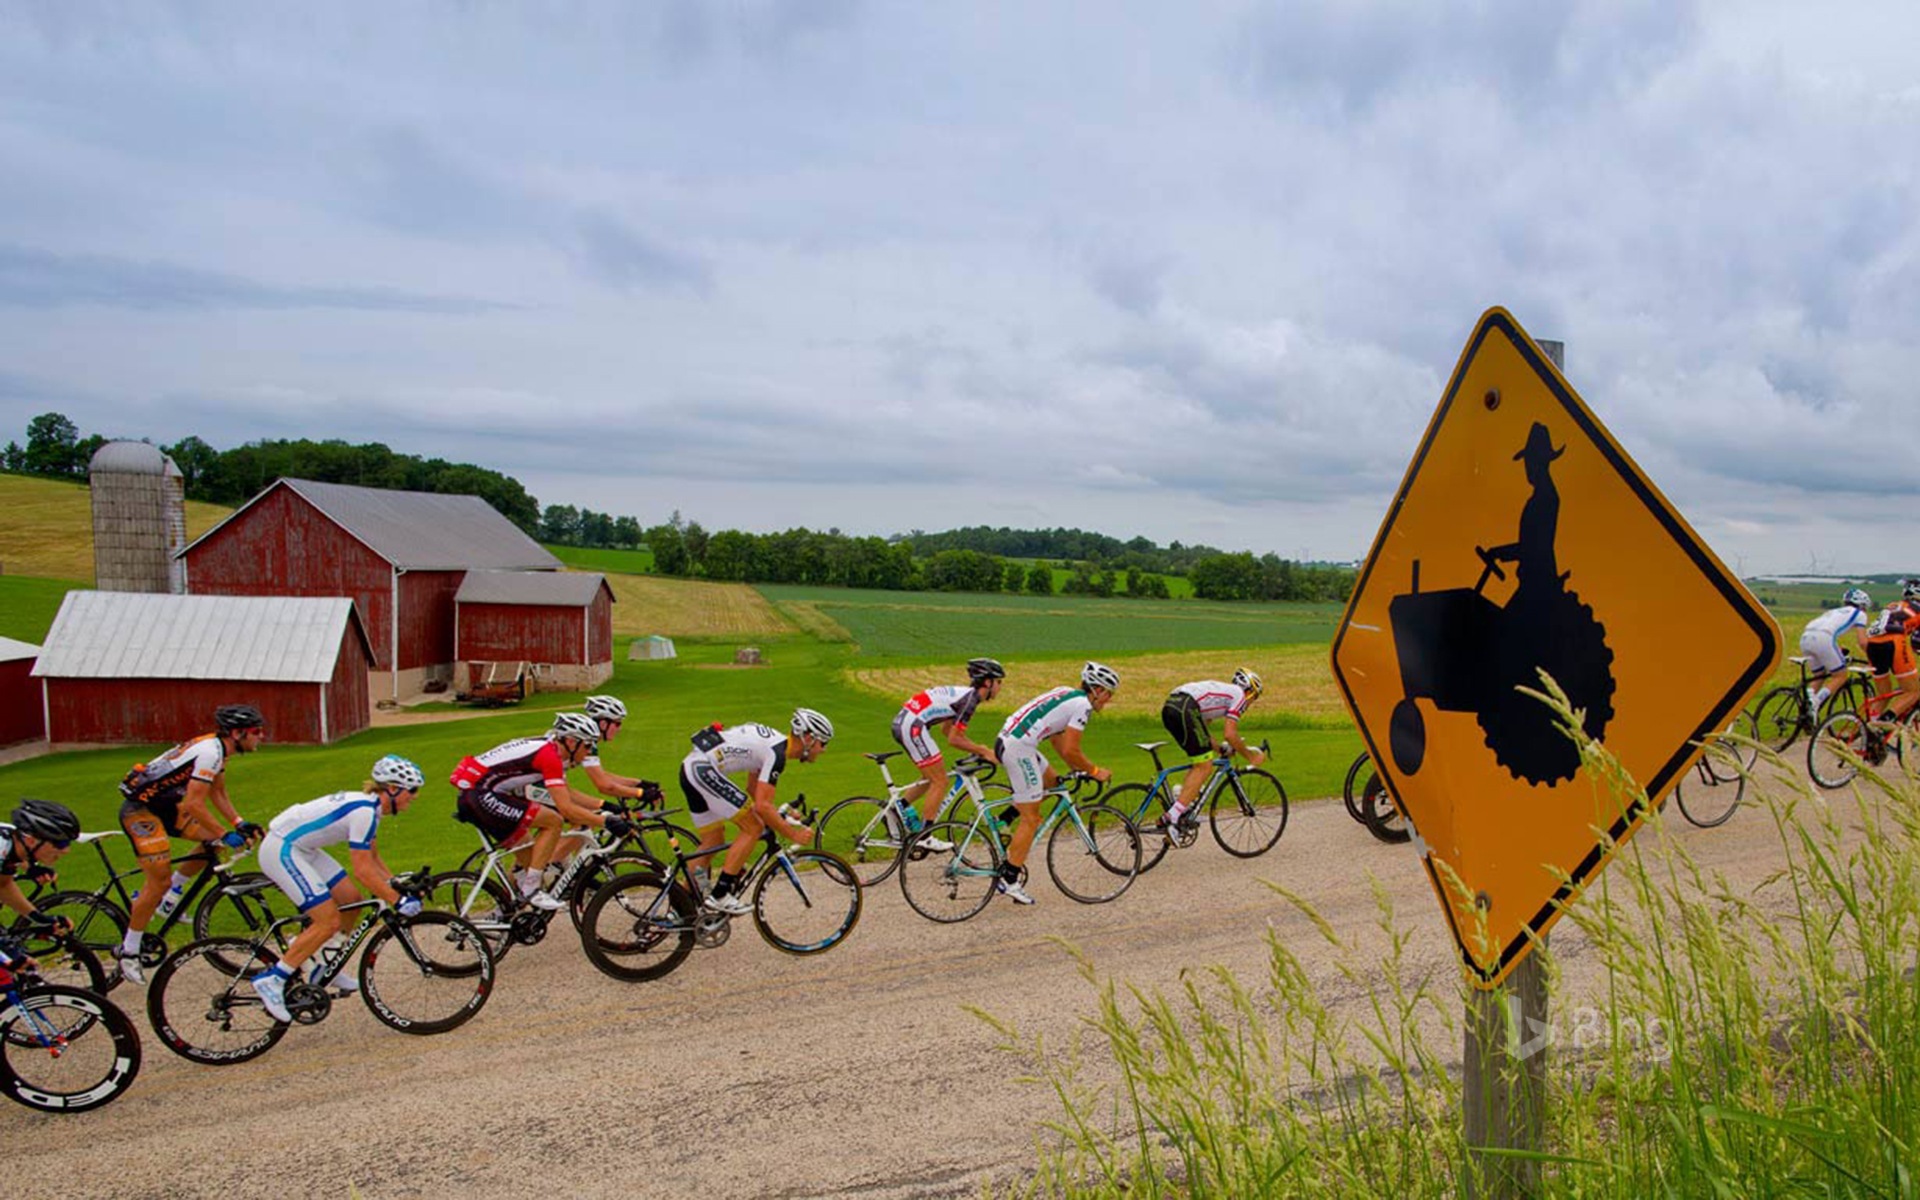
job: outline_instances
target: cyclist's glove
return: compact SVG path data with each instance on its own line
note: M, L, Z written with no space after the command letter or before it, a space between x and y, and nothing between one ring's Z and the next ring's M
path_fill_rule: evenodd
M664 791L659 783L649 780L640 780L638 784L638 802L644 807L660 807L664 802Z
M634 827L632 821L625 817L615 814L610 814L604 817L604 827L608 832L616 837L623 837L631 833Z
M43 911L36 910L25 915L23 919L28 928L37 933L49 933L54 931L58 925L55 917Z
M247 820L240 820L235 829L245 840L257 842L263 839L266 832L264 828L257 824Z
M423 910L423 903L419 897L412 895L402 895L395 906L396 911L403 917L415 917Z
M28 865L23 876L30 885L43 885L50 884L55 881L57 873L54 867L36 862Z
M224 834L219 840L226 846L233 849L242 849L247 843L246 837L238 828Z

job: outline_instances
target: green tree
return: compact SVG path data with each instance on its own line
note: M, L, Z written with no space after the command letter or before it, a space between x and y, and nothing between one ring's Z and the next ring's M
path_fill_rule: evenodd
M1028 571L1026 576L1025 589L1029 594L1050 596L1054 594L1052 568L1042 561L1033 565Z
M67 477L83 472L86 464L75 460L79 438L78 429L70 419L56 411L35 416L28 424L24 460L25 470L29 473L48 476Z
M544 511L540 523L540 540L555 544L570 546L578 545L581 527L579 510L574 506L549 505Z
M669 576L683 576L689 573L689 562L683 535L680 528L670 523L653 527L646 532L645 540L653 555L655 571Z
M1260 597L1263 583L1260 564L1250 552L1234 554L1214 554L1195 563L1189 575L1197 598L1214 600L1248 600Z
M181 471L186 492L191 497L202 498L203 482L208 472L217 461L220 454L196 435L189 435L172 445L162 448Z
M1025 583L1026 575L1026 569L1019 563L1015 561L1007 561L1005 566L1001 590L1010 593L1017 593L1021 591Z

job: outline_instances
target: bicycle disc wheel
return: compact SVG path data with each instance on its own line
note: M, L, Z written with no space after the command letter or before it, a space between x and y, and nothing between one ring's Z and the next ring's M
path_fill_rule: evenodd
M1795 685L1783 685L1767 692L1754 708L1753 713L1758 737L1769 748L1782 753L1790 748L1807 729L1807 708L1804 693Z
M815 846L841 857L853 870L863 886L873 887L891 875L898 865L902 841L898 827L899 815L889 811L887 803L870 797L858 796L842 800L826 811L816 830Z
M927 826L910 840L903 852L899 877L904 897L917 914L939 923L963 922L980 912L992 898L1001 865L1001 851L991 838L970 822L946 821ZM928 850L924 842L947 843L946 850Z
M284 950L303 924L295 905L267 876L258 872L238 872L209 890L194 909L191 925L194 939L226 938L250 943L271 929L274 935L269 943L275 949ZM223 965L238 970L242 963L234 960Z
M1144 874L1162 861L1170 846L1169 839L1159 834L1160 823L1165 819L1164 799L1155 802L1161 793L1153 792L1147 783L1130 783L1110 789L1105 802L1126 816L1140 835L1141 851L1139 873Z
M113 1100L133 1082L141 1064L141 1042L132 1019L96 991L45 983L21 989L19 1004L0 1008L0 1090L16 1102L42 1111L60 1113L89 1111Z
M1869 754L1869 726L1857 711L1841 711L1828 716L1815 731L1808 747L1808 768L1812 780L1823 789L1843 788L1857 777L1861 760Z
M842 943L857 925L863 906L863 888L853 868L834 854L814 849L791 849L768 865L753 891L753 917L763 939L780 951L801 956L821 953Z
M1071 814L1056 823L1049 834L1046 849L1048 871L1058 888L1068 897L1085 905L1109 902L1125 892L1139 873L1142 856L1142 837L1126 814L1105 804L1077 805L1079 819L1076 823Z
M1412 837L1411 827L1388 793L1381 777L1377 770L1370 773L1362 790L1361 808L1363 824L1372 836L1385 843L1395 845L1407 843Z
M250 943L237 939L211 939L189 943L166 959L150 978L147 999L148 1016L153 1029L168 1049L194 1062L210 1065L228 1065L256 1058L277 1043L289 1027L271 1018L251 986L250 977L273 966L275 959L266 955L253 956ZM227 962L243 963L238 971L221 965Z
M423 900L426 909L460 917L482 933L495 960L503 959L515 943L511 935L511 920L519 906L498 879L484 879L470 871L451 871L430 876Z
M1270 772L1256 768L1237 771L1223 779L1215 788L1208 805L1209 823L1217 843L1230 855L1241 858L1257 857L1272 849L1284 832L1288 818L1288 802L1282 785Z
M427 911L384 925L366 940L359 967L360 993L369 1010L382 1023L400 1032L417 1035L440 1034L466 1023L486 1005L495 979L495 962L487 940L472 924L446 912Z
M694 949L697 905L681 885L667 886L667 877L655 868L644 868L615 877L597 890L587 903L581 929L582 948L590 962L605 975L628 982L647 981L663 977L679 966Z
M127 915L114 903L97 894L72 891L62 891L35 898L36 909L50 915L66 918L72 926L73 936L104 965L114 962L127 928ZM118 969L107 972L105 990L110 990L121 982ZM78 986L71 980L55 981L48 982L65 982Z

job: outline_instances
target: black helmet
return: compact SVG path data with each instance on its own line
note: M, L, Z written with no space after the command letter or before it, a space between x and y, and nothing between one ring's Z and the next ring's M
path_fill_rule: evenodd
M76 815L66 806L57 802L34 798L25 798L15 809L10 822L18 830L43 840L65 846L78 837L81 831L80 823Z
M976 686L988 680L1004 678L1006 673L1004 667L996 660L984 657L971 659L967 664L967 671L970 681Z
M254 728L264 727L265 721L259 710L251 704L235 704L219 707L215 713L215 724L220 731L228 733Z

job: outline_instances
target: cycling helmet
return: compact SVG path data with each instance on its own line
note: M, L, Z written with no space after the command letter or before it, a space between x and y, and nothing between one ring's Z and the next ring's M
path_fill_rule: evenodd
M265 727L264 717L255 706L247 704L233 704L219 707L214 714L215 724L220 731L230 733L248 729Z
M16 829L44 841L54 843L63 847L71 843L81 832L79 820L67 806L53 801L26 797L15 809L10 822Z
M1864 611L1870 610L1872 606L1871 598L1865 590L1858 588L1854 588L1847 591L1843 597L1843 603Z
M378 760L372 767L371 776L376 783L417 791L425 785L425 777L420 768L410 760L397 755L388 755Z
M596 720L605 721L622 722L628 717L628 710L624 703L617 698L609 695L588 696L583 703L585 713Z
M822 714L815 710L802 707L795 710L792 716L790 730L796 736L809 736L822 745L829 743L834 736L834 729L830 721Z
M1920 599L1920 578L1911 578L1903 581L1903 598L1909 600Z
M1112 668L1097 662L1088 662L1084 665L1081 675L1081 681L1084 687L1089 688L1099 687L1111 691L1116 691L1119 685L1119 676Z
M1231 679L1233 685L1241 688L1247 692L1249 696L1257 698L1263 694L1264 686L1262 679L1256 672L1243 667L1236 670Z
M970 660L967 664L968 679L976 686L984 682L1005 677L1005 669L997 660L982 657Z
M550 737L571 738L596 745L600 739L600 729L594 719L582 713L562 712L555 715Z

